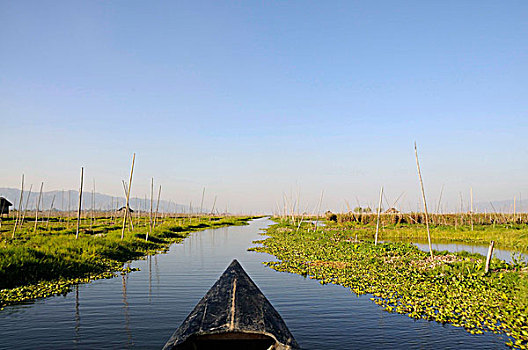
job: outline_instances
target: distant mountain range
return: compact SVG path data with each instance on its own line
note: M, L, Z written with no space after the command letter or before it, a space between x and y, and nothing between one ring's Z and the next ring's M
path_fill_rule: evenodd
M78 203L78 191L71 190L65 191L55 191L43 192L40 207L44 210L49 210L53 200L53 208L57 210L76 210ZM124 197L114 197L96 192L94 195L95 210L110 210L119 208L125 206L126 200ZM166 212L189 213L189 206L160 199L159 208L160 212ZM10 209L19 208L20 190L12 188L0 188L0 197L4 197L15 205ZM150 200L134 197L130 199L130 207L134 210L139 210L143 211L150 210ZM82 208L87 210L92 208L92 192L87 191L83 193ZM29 198L28 209L35 209L39 195L38 188L36 192L34 187ZM26 203L30 189L24 189L23 207L26 207ZM192 212L196 213L201 209L192 207ZM156 205L157 197L155 197L153 207L155 211Z

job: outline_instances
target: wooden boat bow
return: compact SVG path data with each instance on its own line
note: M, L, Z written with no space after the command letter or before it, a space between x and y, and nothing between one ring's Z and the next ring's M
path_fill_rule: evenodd
M163 350L176 349L180 350L187 349L276 349L280 350L299 349L298 345L279 314L235 259L206 294L195 307L165 345Z

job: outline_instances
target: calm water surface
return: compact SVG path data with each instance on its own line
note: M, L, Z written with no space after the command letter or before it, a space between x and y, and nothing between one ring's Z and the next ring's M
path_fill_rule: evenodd
M432 250L442 251L446 250L447 251L454 252L465 251L473 253L477 253L487 257L489 246L483 246L471 245L455 243L440 243L432 242ZM492 257L512 263L512 251L499 249L494 248ZM425 251L429 251L428 244L426 243L413 243L419 248ZM528 255L520 253L517 258L521 258L523 260L528 260Z
M426 321L416 321L405 316L385 312L365 296L358 297L343 287L332 285L321 286L318 282L296 275L276 272L261 264L274 259L270 255L246 251L253 240L261 239L259 232L272 222L266 219L258 219L247 226L222 228L193 233L181 244L174 244L168 253L133 262L130 266L142 269L127 276L80 285L66 296L53 297L31 304L8 307L0 312L0 349L160 349L188 314L221 274L233 258L237 258L248 273L279 312L303 349L506 349L504 338L496 335L472 335L459 328Z

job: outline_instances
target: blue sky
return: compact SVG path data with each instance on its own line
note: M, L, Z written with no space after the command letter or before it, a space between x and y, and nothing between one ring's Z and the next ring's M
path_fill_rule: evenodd
M149 191L150 176L163 185L165 198L184 203L199 202L203 186L207 188L206 204L218 195L218 205L235 211L270 212L283 197L300 192L301 205L311 212L324 189L324 208L344 210L345 201L375 204L380 186L384 185L389 203L405 192L398 206L407 209L417 209L419 194L412 142L418 142L427 194L433 203L444 185L443 205L448 209L459 205L461 193L466 202L472 187L477 201L507 199L528 194L526 175L528 168L528 44L528 3L524 1L290 1L286 2L182 1L1 1L0 10L0 143L5 152L0 170L0 187L18 187L22 172L30 183L44 182L47 190L76 188L81 165L86 169L87 183L96 178L98 192L121 195L121 179L127 178L133 151L138 154L132 194L141 197Z

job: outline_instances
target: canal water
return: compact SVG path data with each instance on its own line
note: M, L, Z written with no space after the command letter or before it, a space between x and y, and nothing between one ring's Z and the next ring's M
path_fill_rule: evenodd
M472 335L459 328L421 320L417 321L402 315L387 313L371 301L369 295L357 296L341 286L320 284L316 281L292 274L277 272L261 264L274 259L270 255L247 251L254 240L263 238L258 234L272 222L267 219L257 219L247 226L221 228L193 233L180 244L174 244L167 253L149 257L145 260L133 261L130 266L142 269L125 276L80 285L65 296L58 296L23 305L7 307L0 313L0 349L160 349L233 259L237 259L282 316L302 349L506 349L504 337L492 334Z

